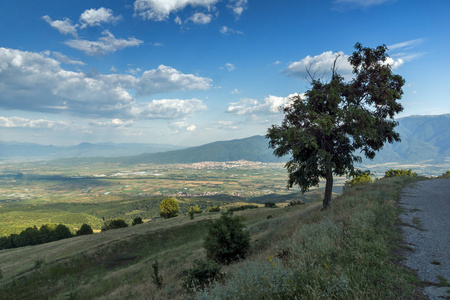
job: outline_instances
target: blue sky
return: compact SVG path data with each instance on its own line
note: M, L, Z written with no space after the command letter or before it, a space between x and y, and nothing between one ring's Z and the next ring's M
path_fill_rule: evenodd
M289 95L305 93L309 85L304 79L305 68L311 64L322 73L329 70L337 52L341 55L337 66L346 79L351 79L351 71L346 59L357 41L372 48L385 43L389 48L390 62L395 73L402 75L406 81L402 103L405 111L397 117L450 113L450 103L448 90L450 59L447 53L450 48L450 2L446 0L418 1L414 0L284 0L280 1L254 0L122 0L118 1L52 0L41 1L1 0L0 8L0 140L62 145L84 142L130 142L172 144L187 146L264 134L270 125L281 122L282 114L276 109L289 101Z

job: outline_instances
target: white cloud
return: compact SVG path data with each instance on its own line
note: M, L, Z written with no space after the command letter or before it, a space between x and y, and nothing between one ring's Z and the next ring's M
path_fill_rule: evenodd
M177 70L168 66L161 65L156 69L146 71L139 77L124 74L94 75L64 70L58 61L42 54L4 48L0 48L0 107L4 109L59 113L66 113L75 115L120 118L175 118L207 109L201 100L194 99L184 100L175 99L155 100L145 103L138 102L130 93L132 89L138 92L136 97L147 96L159 93L185 90L210 89L211 79L201 77L191 74L184 74Z
M206 24L210 23L212 19L212 15L210 14L199 13L195 13L187 20L189 20L197 24Z
M102 33L104 36L100 38L96 41L91 41L79 39L75 39L69 40L63 43L72 48L83 51L85 54L93 56L98 55L104 55L110 52L114 52L128 47L133 47L138 46L144 42L133 37L127 40L123 39L116 39L114 35L110 32L108 30L104 30Z
M139 16L144 19L159 21L166 20L171 13L180 10L184 9L188 5L196 7L196 6L203 7L208 9L212 9L219 0L136 0L134 3L134 8L135 14Z
M231 9L236 16L236 18L239 18L247 7L248 0L230 0L230 4L227 5L227 7Z
M238 123L236 123L232 121L226 121L220 120L211 124L219 129L232 129L234 130L239 129Z
M81 28L84 28L88 26L100 26L102 22L103 23L113 23L118 21L122 19L121 15L117 16L114 16L112 10L107 8L101 7L98 9L90 9L86 10L81 14L80 18Z
M281 64L281 61L278 61L278 60L272 63L275 65L277 65Z
M46 15L41 18L44 20L52 27L56 29L62 34L70 34L74 36L75 37L77 37L77 29L78 25L72 25L72 23L70 19L66 18L63 20L58 20L52 21L50 17Z
M153 118L172 119L194 114L195 113L203 111L207 109L207 106L201 100L195 99L182 100L178 99L163 99L159 100L154 100L149 103L143 103L135 105L132 110L132 115L137 117L144 118Z
M99 127L105 127L120 128L132 126L131 125L135 122L131 120L124 121L118 118L116 118L109 121L102 122L94 120L93 120L88 123L92 126Z
M337 71L342 75L348 75L352 73L352 68L348 60L349 56L345 54L341 51L336 53L331 51L327 51L313 57L307 56L301 60L296 62L292 62L283 72L288 76L304 78L307 76L307 71L309 68L312 75L316 72L316 76L321 76L325 73L331 73L331 68L337 55L340 55L336 63Z
M235 88L235 89L231 91L231 94L236 95L240 94L242 91L243 90L239 89Z
M232 113L239 115L258 114L276 114L280 112L282 107L284 107L292 102L292 97L297 96L304 97L296 93L290 95L287 97L279 97L271 95L265 98L264 98L263 102L259 102L258 100L246 98L238 102L230 103L227 112Z
M145 71L139 79L135 87L138 96L144 96L164 92L169 92L179 90L205 90L210 88L211 84L211 79L196 76L192 74L184 74L177 70L171 67L163 65L161 65L156 69Z
M182 25L182 21L180 17L178 15L174 20L175 23L179 25Z
M191 132L195 131L197 128L197 126L192 124L189 124L184 120L176 122L174 122L169 124L170 129L171 127L172 133L179 133L180 130L184 131Z
M218 68L221 69L226 69L230 72L234 70L235 70L235 65L231 63L227 63L223 66Z
M243 34L243 32L235 30L226 26L222 26L220 29L220 32L225 35L232 34Z
M61 121L52 121L44 119L37 119L33 120L25 118L19 117L4 117L0 116L0 127L9 128L28 128L51 129L55 129L66 128L70 126L69 122Z

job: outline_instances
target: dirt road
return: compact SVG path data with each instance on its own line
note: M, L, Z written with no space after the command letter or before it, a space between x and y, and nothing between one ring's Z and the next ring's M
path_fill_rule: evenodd
M450 179L435 179L431 180L421 181L408 186L403 189L400 197L399 206L404 208L404 212L399 215L403 222L408 225L403 226L403 231L405 242L415 250L413 251L408 251L405 265L417 271L420 280L427 283L425 289L425 294L432 299L450 299L449 286L443 287L438 287L437 284L441 282L443 278L450 283Z

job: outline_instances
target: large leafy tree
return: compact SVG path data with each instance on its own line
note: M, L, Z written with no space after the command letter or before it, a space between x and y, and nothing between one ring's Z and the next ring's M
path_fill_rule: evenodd
M326 178L325 196L323 202L323 208L327 208L331 203L333 180L333 173L340 176L354 172L354 163L363 161L360 154L364 154L368 159L373 159L377 151L381 149L386 142L400 141L399 134L393 130L398 123L394 120L394 115L402 111L404 107L398 102L403 94L402 87L405 81L401 76L393 74L391 66L388 62L387 46L383 45L375 48L367 48L357 43L353 55L348 59L353 69L353 79L346 83L342 76L338 74L336 67L337 56L331 68L332 72L330 82L325 82L310 75L311 88L306 92L304 97L298 96L293 97L292 102L283 108L284 119L281 125L273 125L269 128L266 136L269 140L269 146L275 149L273 153L277 156L291 155L290 159L286 164L288 175L288 188L298 185L304 193L311 187L318 185L320 178Z

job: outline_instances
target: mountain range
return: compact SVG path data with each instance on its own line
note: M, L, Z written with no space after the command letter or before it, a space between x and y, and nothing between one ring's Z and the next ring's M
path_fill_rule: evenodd
M29 151L33 151L34 156L44 155L48 157L83 157L79 159L64 160L66 161L79 162L90 156L97 157L88 161L96 160L128 164L145 163L191 163L203 161L229 161L244 160L266 162L278 162L287 160L287 158L278 158L273 155L273 149L269 149L267 139L263 136L253 136L248 138L225 141L218 141L200 146L181 149L170 145L144 144L115 144L111 143L99 144L91 144L85 143L70 147L60 147L31 144L10 144L0 143L0 157L7 157L13 153L25 155ZM431 116L412 116L398 119L399 125L395 129L400 133L401 141L393 144L386 144L373 161L364 160L363 163L379 164L388 162L409 163L443 163L450 154L450 114Z

